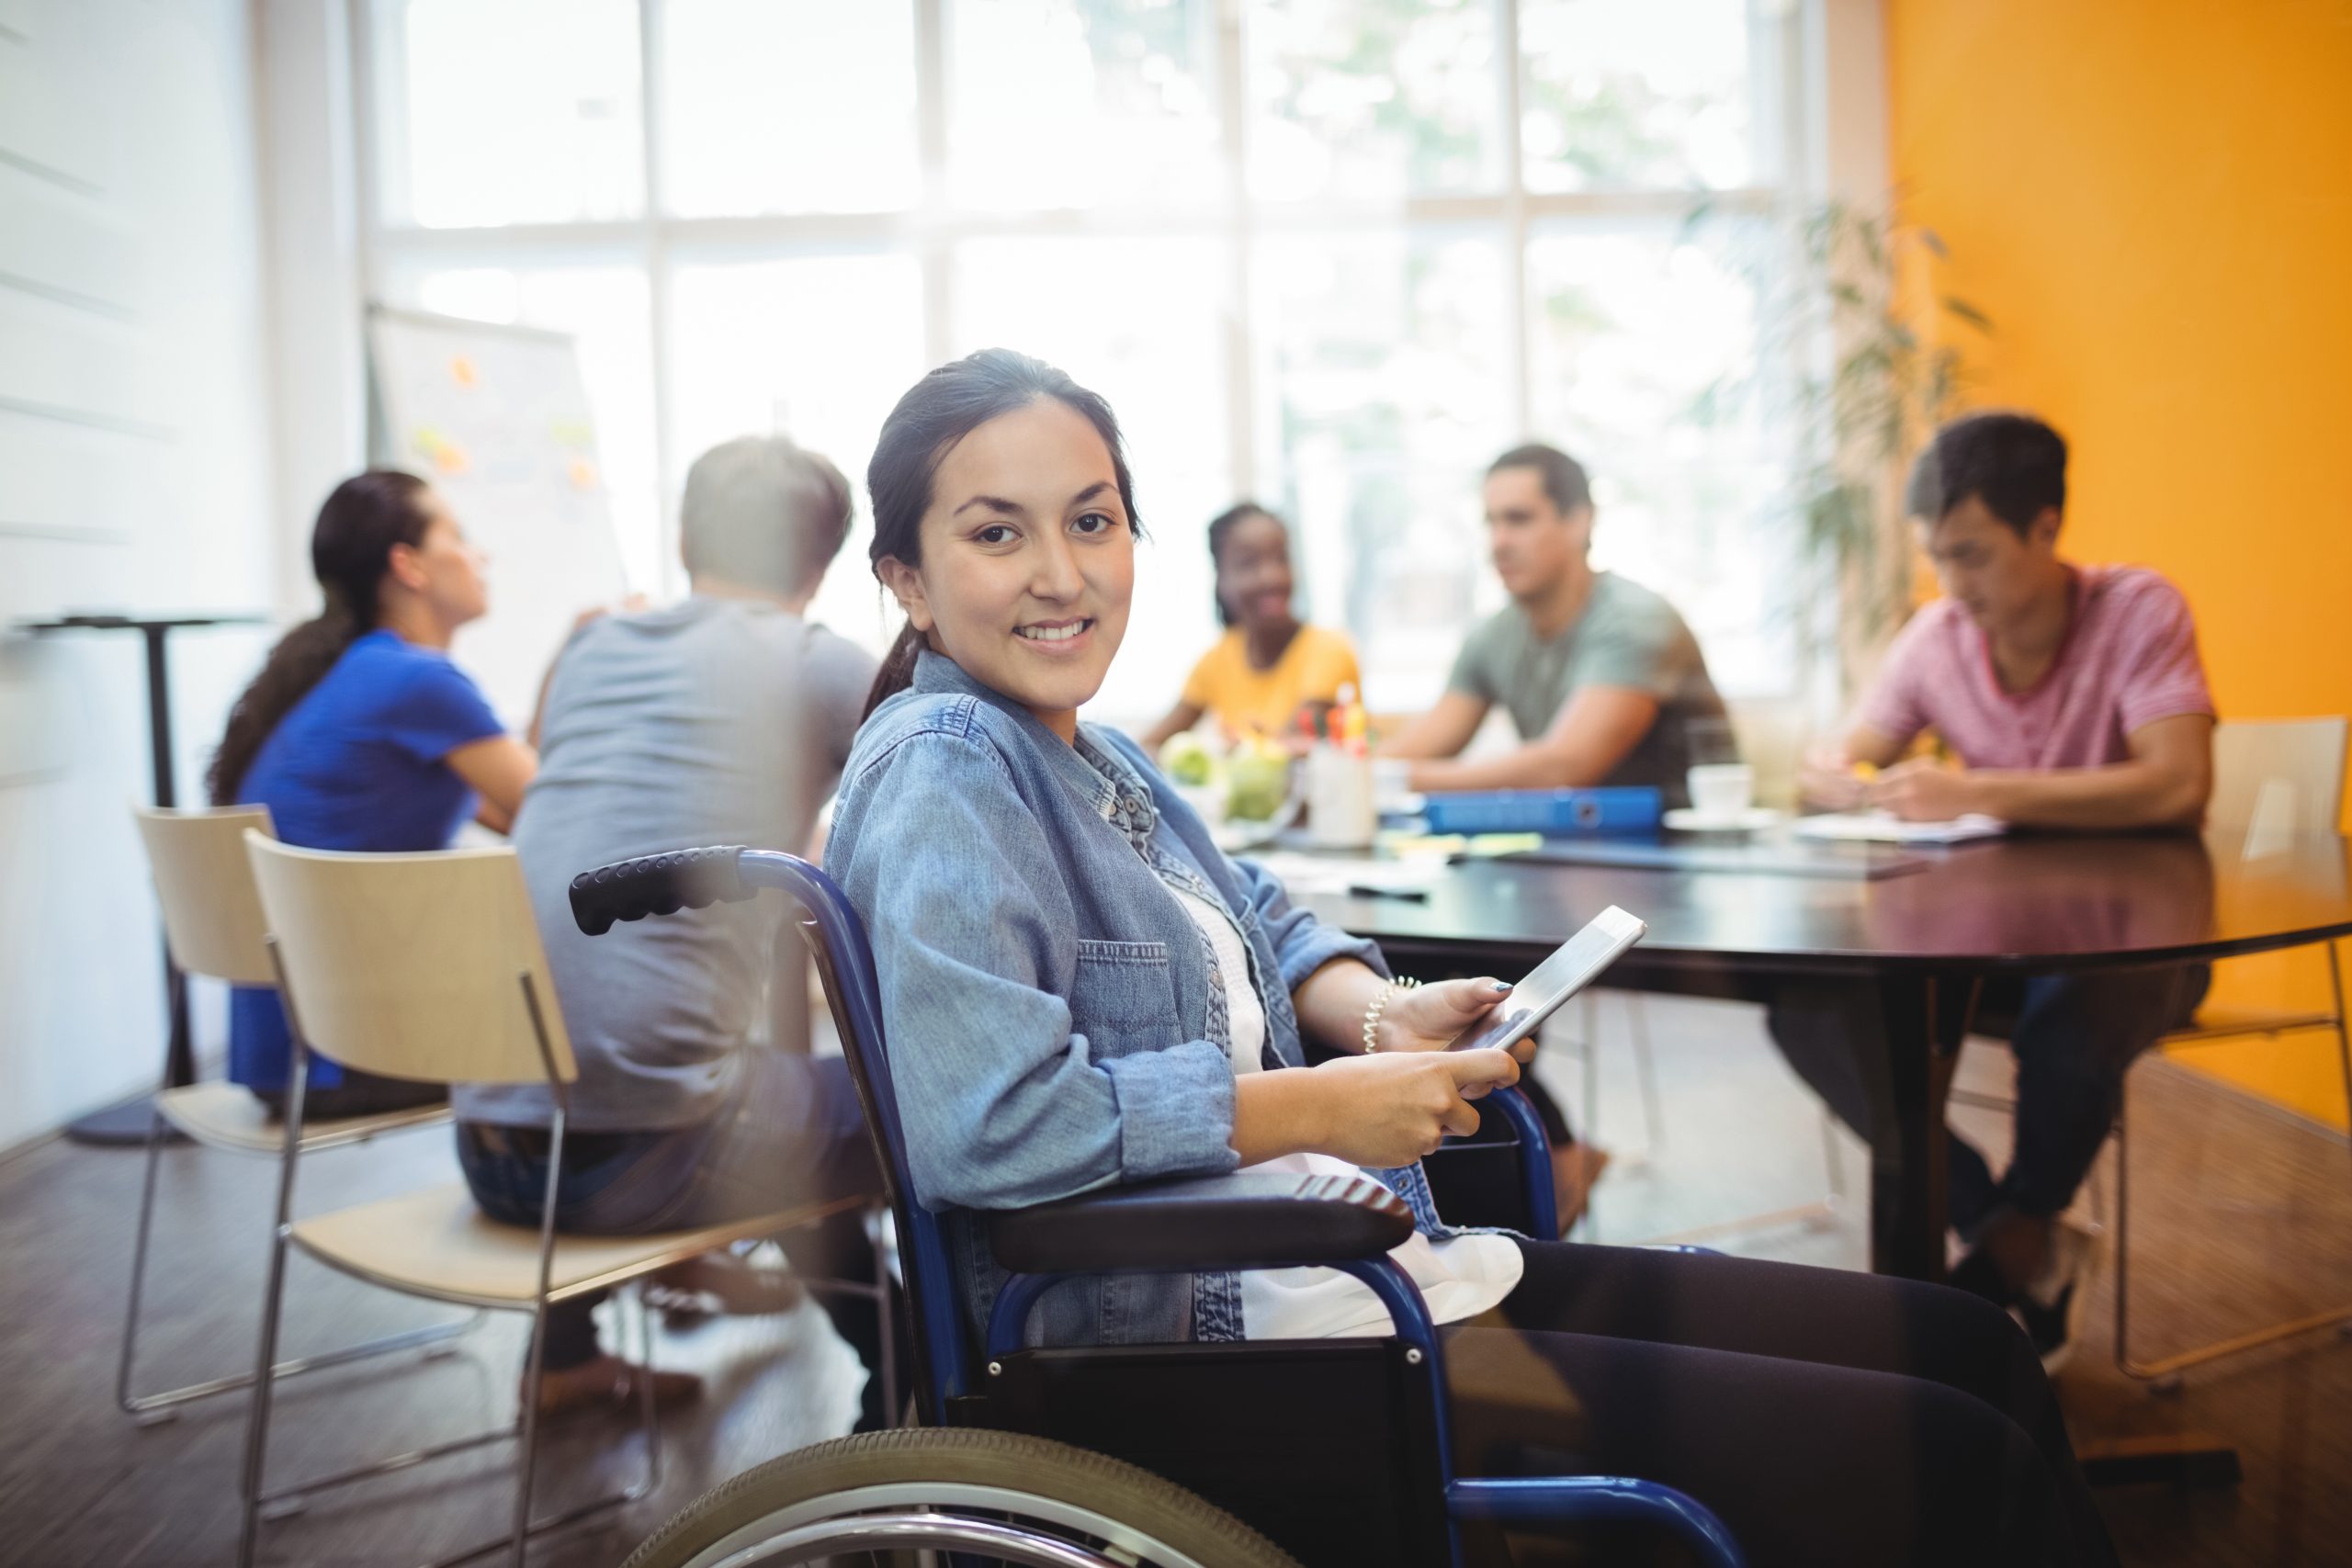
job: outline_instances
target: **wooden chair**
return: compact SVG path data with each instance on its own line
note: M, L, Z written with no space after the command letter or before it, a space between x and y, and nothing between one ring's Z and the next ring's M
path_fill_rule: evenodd
M516 857L510 848L367 856L300 850L251 831L245 837L296 1050L286 1114L286 1146L245 1454L240 1565L253 1562L264 1506L514 1436L522 1443L510 1534L441 1561L459 1562L504 1544L519 1568L530 1536L645 1495L660 1474L651 1379L642 1380L640 1407L648 1449L646 1473L632 1488L535 1521L529 1505L539 1432L537 1396L548 1304L628 1283L735 1241L772 1235L862 1203L854 1198L691 1231L618 1237L559 1235L554 1222L571 1084L578 1073ZM534 1328L516 1423L269 1492L264 1486L275 1352L288 1255L295 1248L344 1273L390 1290L452 1303L531 1313ZM548 1186L537 1227L503 1226L482 1216L463 1183L450 1183L330 1213L296 1219L291 1198L302 1145L302 1100L313 1049L362 1070L416 1082L546 1083L554 1096ZM640 1294L636 1314L642 1359L651 1359L650 1320Z
M187 973L243 986L275 986L264 921L243 842L246 830L272 831L266 808L247 807L204 810L133 808L153 878L173 962ZM278 1157L285 1139L260 1100L241 1085L217 1080L159 1089L150 1131L116 1392L119 1405L144 1425L173 1418L183 1404L251 1385L250 1373L236 1373L149 1394L135 1394L131 1388L164 1128L169 1124L203 1147L263 1157ZM302 1138L304 1153L362 1143L382 1133L447 1121L447 1106L429 1106L387 1113L311 1122ZM278 1362L273 1375L283 1377L447 1339L480 1321L478 1315L377 1338L336 1351Z
M2347 719L2340 717L2230 722L2218 725L2214 734L2214 788L2207 822L2218 851L2233 840L2242 858L2257 862L2296 840L2336 835L2344 799ZM2116 1264L2114 1359L2119 1370L2166 1390L2177 1387L2183 1370L2331 1325L2352 1331L2352 1303L2279 1322L2144 1362L2132 1357L2129 1337L2128 1094L2116 1123ZM2348 1100L2352 1104L2352 1033L2347 1032L2340 958L2335 942L2322 944L2326 955L2331 1003L2327 1010L2201 1010L2194 1025L2166 1036L2157 1048L2312 1030L2332 1031Z

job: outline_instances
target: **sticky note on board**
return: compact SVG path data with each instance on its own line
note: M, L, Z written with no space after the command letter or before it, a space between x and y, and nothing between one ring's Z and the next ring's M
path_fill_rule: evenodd
M477 385L479 378L478 369L470 356L461 354L453 356L450 362L450 370L453 381L459 387L469 389Z

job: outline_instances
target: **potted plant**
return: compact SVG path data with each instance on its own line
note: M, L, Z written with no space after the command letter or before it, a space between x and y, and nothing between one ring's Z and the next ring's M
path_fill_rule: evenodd
M1872 212L1833 198L1803 212L1799 297L1781 318L1789 350L1801 366L1792 430L1798 454L1790 498L1805 604L1826 613L1808 616L1804 639L1816 671L1831 660L1840 702L1864 680L1916 602L1917 563L1901 506L1908 462L1937 427L1957 412L1970 349L1991 333L1991 323L1978 308L1943 288L1939 276L1949 252L1933 230L1904 221L1893 206Z

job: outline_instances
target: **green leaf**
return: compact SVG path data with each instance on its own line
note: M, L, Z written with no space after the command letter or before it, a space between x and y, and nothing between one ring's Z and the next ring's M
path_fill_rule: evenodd
M1991 331L1992 323L1983 311L1967 301L1953 296L1945 296L1942 300L1943 308L1951 314L1987 333Z

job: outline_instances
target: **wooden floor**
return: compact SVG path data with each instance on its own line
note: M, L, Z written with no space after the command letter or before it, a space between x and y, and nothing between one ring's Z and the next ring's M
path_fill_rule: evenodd
M112 1389L141 1156L51 1142L0 1162L0 1564L222 1564L233 1557L245 1400L231 1394L144 1429L115 1410ZM2143 1356L2352 1298L2352 1170L2343 1141L2162 1062L2146 1061L2132 1077L2135 1340ZM2352 1346L2324 1334L2190 1374L2179 1395L2157 1398L2116 1372L2109 1359L2109 1273L2102 1277L2085 1345L2060 1383L2078 1445L2197 1429L2238 1446L2247 1476L2235 1491L2113 1490L2100 1495L2125 1562L2138 1565L2352 1564ZM1827 1190L1831 1153L1847 1193L1860 1193L1861 1148L1840 1133L1825 1144L1817 1111L1777 1061L1751 1009L1653 998L1645 1004L1659 1089L1654 1146L1623 998L1601 1004L1600 1139L1618 1156L1595 1208L1600 1238L1615 1243L1702 1230L1748 1213L1804 1209ZM707 1396L662 1422L662 1481L645 1502L534 1549L535 1564L615 1564L676 1506L750 1464L848 1427L860 1371L817 1310L776 1318L725 1321L660 1338L659 1359L705 1374ZM268 1164L181 1147L167 1154L141 1386L214 1375L249 1364L272 1179ZM277 1481L511 1420L521 1337L513 1319L485 1324L438 1360L409 1354L296 1380L281 1392L270 1455ZM500 1445L319 1498L308 1512L267 1527L263 1562L372 1568L420 1562L503 1529L512 1505L510 1446ZM455 1175L446 1132L429 1132L307 1162L301 1207L312 1211ZM389 1298L298 1260L289 1284L289 1352L430 1318L423 1304ZM594 1417L556 1430L541 1464L548 1506L627 1485L646 1459L634 1430ZM1706 1237L1723 1249L1850 1269L1864 1256L1857 1195L1829 1213ZM1543 1070L1570 1106L1581 1104L1582 1068L1568 1041L1553 1040ZM1972 1047L1962 1081L1999 1088L2007 1058ZM1998 1158L1999 1114L1956 1112ZM2104 1164L2098 1183L2111 1213L2114 1176Z

